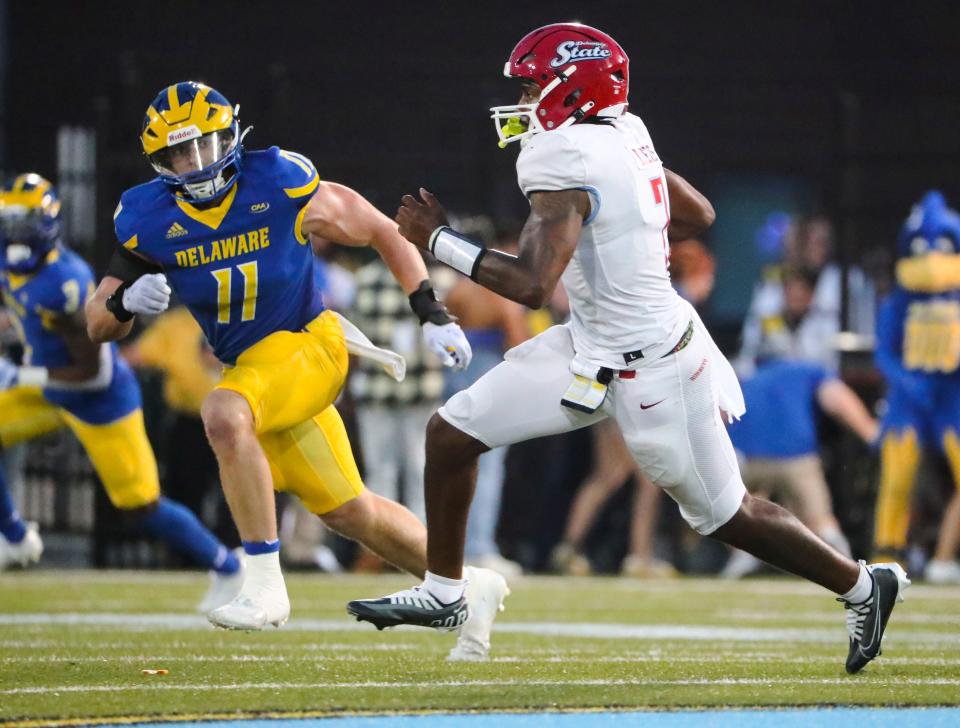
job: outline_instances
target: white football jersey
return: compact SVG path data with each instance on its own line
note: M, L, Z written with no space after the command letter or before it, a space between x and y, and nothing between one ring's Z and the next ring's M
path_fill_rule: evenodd
M581 123L559 130L537 134L525 142L517 161L518 181L525 196L537 191L586 190L591 198L591 213L584 223L575 253L562 278L571 302L571 329L576 355L594 365L622 369L642 365L667 353L681 337L691 318L689 309L671 286L668 268L668 245L669 201L663 168L644 123L636 116L627 113L608 124Z

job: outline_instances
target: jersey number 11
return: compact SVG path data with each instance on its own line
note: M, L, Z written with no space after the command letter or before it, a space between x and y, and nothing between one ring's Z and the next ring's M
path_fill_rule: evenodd
M242 322L251 321L255 318L258 287L258 274L257 261L252 261L235 266L240 272L243 277L244 288L241 318ZM211 275L217 280L218 324L229 324L231 319L232 266L211 271Z

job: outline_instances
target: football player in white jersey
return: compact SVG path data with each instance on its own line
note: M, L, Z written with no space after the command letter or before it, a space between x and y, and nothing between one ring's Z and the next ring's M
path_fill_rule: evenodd
M825 544L786 510L746 492L722 418L743 416L745 407L735 375L695 312L670 286L667 241L694 237L712 224L715 214L709 202L680 176L664 169L642 120L627 112L628 58L613 38L589 26L557 23L531 32L518 43L505 67L505 75L522 83L520 103L492 109L502 145L519 140L518 181L531 206L516 258L452 231L440 203L427 191L404 197L396 220L407 239L494 292L533 308L542 307L561 278L570 298L571 318L508 352L503 363L449 400L429 423L425 480L429 537L427 577L421 586L379 599L350 602L348 612L381 628L403 623L450 629L462 623L471 608L487 612L483 604L470 604L462 574L464 535L479 454L490 448L587 426L607 417L615 418L640 469L678 503L683 516L693 528L834 591L848 608L849 652L845 668L854 674L879 653L880 640L893 607L909 583L899 564L858 564Z

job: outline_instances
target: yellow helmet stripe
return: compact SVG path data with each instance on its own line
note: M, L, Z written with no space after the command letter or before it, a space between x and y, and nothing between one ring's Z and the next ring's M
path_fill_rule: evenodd
M166 124L176 124L190 119L194 108L196 104L188 101L183 104L180 103L177 94L176 85L170 85L167 90L167 94L169 110L160 113ZM198 94L195 101L202 97Z
M35 173L28 173L19 175L15 178L10 191L15 192L24 192L25 185L30 184L35 187L31 190L25 190L29 193L37 192L46 193L52 186L50 182Z
M232 108L229 104L213 103L207 97L213 90L204 84L195 84L196 92L190 100L180 100L177 85L168 86L164 91L166 103L159 106L170 106L161 112L154 103L146 110L146 123L140 138L145 151L148 155L166 147L172 133L185 128L194 127L202 134L228 129L234 121Z
M47 180L34 173L20 174L12 182L9 190L0 191L0 205L13 207L14 206L23 207L29 209L46 209L50 215L56 215L60 208L60 202L55 200L52 194L52 184ZM28 184L34 186L29 189L25 189Z

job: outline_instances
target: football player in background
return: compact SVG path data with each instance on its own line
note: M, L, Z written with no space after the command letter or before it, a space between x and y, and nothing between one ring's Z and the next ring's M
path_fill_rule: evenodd
M0 444L4 448L67 426L83 445L114 506L136 520L142 530L214 572L211 587L198 608L205 612L227 603L239 592L243 579L242 564L182 505L161 496L156 462L145 432L139 387L128 365L117 356L115 345L92 343L87 336L83 305L95 287L91 269L78 255L67 248L61 237L60 203L52 184L37 174L21 174L0 191L0 288L6 308L24 346L24 364L18 367L6 359L0 359ZM0 468L0 564L14 562L24 566L39 559L43 547L34 524L24 524L14 510Z
M946 457L956 486L960 488L960 215L948 208L941 193L930 190L914 208L899 233L895 290L882 302L878 315L876 360L888 383L888 410L882 419L881 472L874 536L874 551L884 556L904 559L909 525L911 495L923 447L938 448ZM960 566L956 559L960 491L956 492L947 510L936 553L926 568L926 579L943 583L960 583Z
M239 540L222 495L216 458L207 444L200 414L202 402L219 380L223 367L213 355L198 325L186 307L177 305L154 318L134 341L121 348L121 356L135 369L151 369L163 375L163 401L169 415L164 428L164 451L167 455L162 486L165 492L176 497L202 519L204 515L205 503L212 494L216 500L216 516L214 522L214 532L228 544L238 544Z
M285 623L291 610L280 566L274 488L295 494L330 527L415 575L425 569L425 529L408 510L363 488L342 421L333 404L345 381L349 342L389 362L391 353L372 347L359 330L323 306L314 278L315 259L308 236L356 246L372 245L398 279L420 321L428 346L449 366L466 367L471 348L461 330L435 296L420 253L397 232L397 226L351 188L321 180L307 157L275 148L245 152L234 107L218 91L196 82L183 82L166 87L148 107L142 130L142 146L158 177L123 194L114 217L119 246L97 291L87 305L89 334L97 342L126 337L136 314L156 314L167 307L172 288L193 314L225 369L223 378L203 403L201 415L220 468L221 482L247 556L248 573L239 597L208 616L215 625L244 630ZM503 580L492 573L475 578L478 590L485 578L499 587Z
M505 75L521 82L520 104L492 109L502 143L522 139L517 165L519 184L532 206L514 258L450 229L443 207L430 192L404 196L397 217L403 235L445 263L505 297L537 309L548 300L561 276L571 302L571 323L552 328L507 353L504 362L442 406L428 427L426 478L429 571L422 585L383 598L350 602L347 611L380 627L404 623L435 627L456 623L469 608L462 572L464 533L479 454L493 447L587 426L608 417L615 418L640 469L679 504L682 515L695 530L747 551L776 566L809 579L838 594L848 610L849 650L846 671L856 673L879 654L880 639L894 605L909 582L899 564L861 565L826 545L785 509L746 492L720 412L742 417L745 408L736 376L693 309L671 286L667 265L667 240L691 238L713 224L714 212L708 201L681 177L663 167L642 120L627 112L628 58L619 45L605 33L579 24L554 24L531 32L518 43L505 66Z

